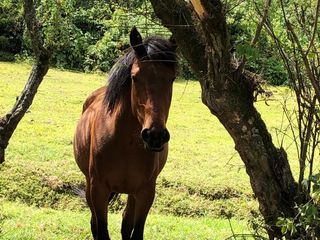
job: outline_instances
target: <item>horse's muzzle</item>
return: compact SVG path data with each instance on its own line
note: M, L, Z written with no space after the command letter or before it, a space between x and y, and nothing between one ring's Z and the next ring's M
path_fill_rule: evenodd
M146 128L142 130L141 135L142 138L144 143L147 150L155 152L159 152L163 150L164 146L164 144L168 142L170 138L170 135L167 129L158 129L153 127L150 129Z

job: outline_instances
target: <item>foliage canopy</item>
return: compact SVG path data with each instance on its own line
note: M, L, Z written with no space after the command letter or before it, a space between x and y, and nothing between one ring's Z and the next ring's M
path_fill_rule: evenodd
M128 47L128 34L133 25L137 26L144 35L151 35L158 34L169 36L170 32L161 25L148 1L137 0L133 1L108 1L96 0L92 1L74 0L59 1L55 0L43 0L38 3L38 17L41 21L42 33L44 37L46 46L52 50L52 65L59 68L71 69L85 71L99 71L108 72L115 62L121 51ZM270 39L263 33L257 47L253 48L249 45L251 36L255 30L255 8L252 2L246 1L238 5L237 1L229 1L228 20L233 45L236 51L235 56L240 57L244 55L248 58L247 65L248 69L262 75L270 84L277 85L287 83L287 76L280 59L272 46ZM22 5L21 0L5 0L0 3L0 60L28 59L31 55L30 44L29 40L25 33L22 14ZM185 60L181 57L180 66L180 71L183 77L190 78L195 77Z

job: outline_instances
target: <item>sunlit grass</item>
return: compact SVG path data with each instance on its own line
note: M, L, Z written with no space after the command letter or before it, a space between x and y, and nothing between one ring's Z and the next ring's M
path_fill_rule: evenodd
M88 222L90 218L90 211L59 211L47 208L38 208L16 203L2 202L2 221L0 227L0 239L5 240L36 240L40 239L53 240L67 240L92 239ZM219 240L224 239L232 235L231 227L227 219L189 218L159 215L157 214L151 214L147 220L145 234L146 239L168 240L197 239L202 239ZM113 240L121 240L120 234L121 218L121 214L109 214L109 229L110 235ZM234 232L241 233L248 233L245 221L232 220L231 225Z
M206 221L215 226L213 236L224 236L222 228L229 229L226 220L222 221L223 227L219 228L220 218L230 216L236 221L240 219L247 220L251 211L256 212L257 207L243 163L234 149L234 142L220 123L201 102L200 87L196 81L177 80L174 85L174 94L168 124L171 136L169 157L166 165L158 180L156 199L151 211L150 221L154 228L159 228L155 218L180 223L180 218L161 215L168 214L179 216L192 217L192 219L181 218L182 223L192 227L193 221L198 221L199 227ZM12 201L18 201L36 206L64 210L60 212L53 211L57 216L67 213L78 217L88 232L87 213L85 203L64 186L81 186L84 180L73 159L72 143L74 130L80 115L83 101L95 89L106 83L106 76L95 74L88 74L50 69L39 89L38 93L32 106L19 125L10 141L5 164L0 167L0 197ZM8 112L23 88L30 70L30 65L6 63L0 63L0 116ZM281 142L281 136L275 130L288 123L282 123L282 107L281 102L287 90L284 86L280 88L270 88L275 93L267 103L261 100L255 104L266 123L276 144ZM296 160L294 146L287 150L296 177L298 165ZM186 230L180 227L175 230L162 223L173 232L163 233L156 236L172 236ZM25 206L6 203L11 210L16 208L29 209ZM34 211L46 220L47 216L38 209L29 210ZM293 97L290 97L288 107L294 107ZM18 221L20 211L16 209L16 216L13 221ZM120 221L119 215L113 215L114 221ZM290 140L286 139L284 147L290 146ZM83 233L78 229L80 238L89 233ZM196 239L198 238L167 238L161 239ZM20 234L18 239L30 239ZM152 236L152 227L146 231ZM86 212L70 212L82 209ZM80 239L69 236L64 239ZM7 223L4 228L12 229ZM30 229L24 234L32 234ZM211 233L208 229L200 231ZM51 239L49 235L44 239ZM205 237L199 239L213 239ZM35 225L38 220L33 220ZM207 220L210 218L219 220Z

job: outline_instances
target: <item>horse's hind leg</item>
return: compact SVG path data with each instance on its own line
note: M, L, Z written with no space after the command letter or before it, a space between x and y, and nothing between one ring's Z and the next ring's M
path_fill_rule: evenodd
M134 227L132 235L131 240L143 240L143 235L145 222L149 211L154 199L155 193L155 185L151 186L150 187L150 188L144 190L135 195L135 214Z
M128 195L127 204L125 209L123 213L123 217L122 224L121 228L122 240L130 240L131 235L134 225L135 204L135 200L133 196L134 195Z
M110 191L107 189L106 185L98 181L93 178L90 183L90 189L91 201L92 207L94 211L94 215L95 219L94 218L93 222L96 227L92 233L95 234L94 237L95 240L110 240L107 227L107 218L108 200L110 195Z

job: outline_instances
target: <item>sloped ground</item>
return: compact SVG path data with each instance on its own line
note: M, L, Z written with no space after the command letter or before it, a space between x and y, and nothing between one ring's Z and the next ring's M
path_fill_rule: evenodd
M156 200L152 208L152 214L169 214L171 219L176 222L178 218L172 216L191 217L201 225L208 218L230 218L247 220L251 213L257 212L257 204L253 196L245 169L238 155L234 149L233 142L221 125L209 112L201 102L200 95L200 88L197 82L178 80L174 85L174 95L168 122L168 128L171 134L169 159L158 180ZM5 204L12 210L16 206L27 211L28 207L24 205L16 205L9 202L19 202L38 207L43 207L66 211L73 215L72 211L83 211L87 214L86 205L78 194L84 186L83 178L74 161L72 153L72 145L73 133L78 119L80 115L83 102L90 92L104 84L106 77L98 74L85 74L56 70L50 70L39 90L33 105L20 124L13 137L7 150L6 162L0 168L0 198L5 199ZM0 63L0 116L9 110L22 89L30 70L30 66L21 64ZM268 106L261 100L257 105L273 134L276 143L277 136L274 128L281 126L281 105L274 99L281 99L285 92L285 88L273 89L275 94ZM123 205L124 195L113 207L113 211L117 212ZM294 150L292 146L288 151L289 156L293 156ZM59 215L63 212L55 212ZM17 211L16 216L20 218Z

